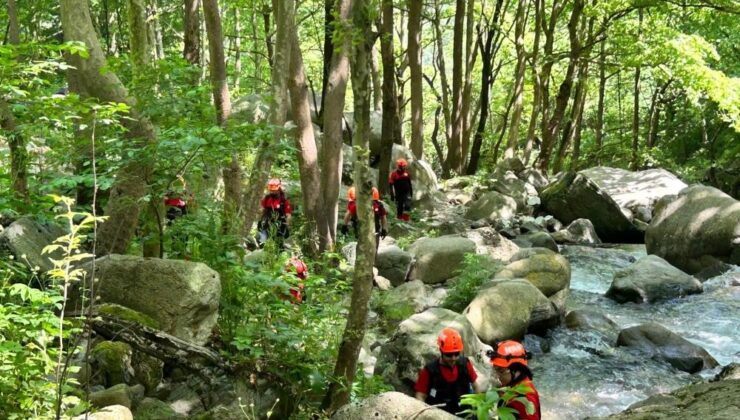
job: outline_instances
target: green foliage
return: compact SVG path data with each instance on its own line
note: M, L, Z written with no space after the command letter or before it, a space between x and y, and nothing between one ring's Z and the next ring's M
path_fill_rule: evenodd
M484 393L476 394L469 394L461 397L461 403L473 407L464 411L472 415L479 420L487 420L491 419L506 420L517 420L516 410L507 406L510 402L517 401L523 404L528 414L533 414L535 409L534 404L524 397L526 393L531 392L531 388L525 384L520 384L513 387L509 387L493 388Z
M350 399L352 402L356 402L371 396L394 390L393 386L387 383L378 375L366 376L362 370L362 366L359 366L352 386L352 390L350 395Z
M462 312L477 294L480 288L486 281L490 280L493 276L501 267L501 263L492 259L486 255L472 254L467 254L462 266L459 270L457 280L454 285L450 290L442 305L444 308L452 310L456 312Z

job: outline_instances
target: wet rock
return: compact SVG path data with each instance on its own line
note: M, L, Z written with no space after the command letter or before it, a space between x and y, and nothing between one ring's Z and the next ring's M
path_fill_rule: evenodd
M341 408L331 418L335 420L399 419L438 420L452 420L460 418L436 408L431 408L423 402L412 397L399 392L386 392L381 394L370 397L364 400L346 405Z
M639 260L631 266L615 273L611 286L607 292L606 296L620 303L631 302L640 303L655 302L667 300L693 294L701 293L703 289L701 282L695 278L682 272L658 256L648 255Z
M528 248L521 250L513 256L510 263L495 275L495 279L512 278L522 278L527 280L540 290L547 298L562 290L569 288L571 275L570 265L567 259L561 255L546 248Z
M469 239L453 235L434 238L421 238L409 247L409 252L414 255L415 263L411 274L408 278L421 280L427 284L437 284L455 276L463 261L465 254L476 252L476 244Z
M580 244L600 244L601 240L597 234L593 225L589 219L577 219L570 223L567 228L553 233L551 236L557 243Z
M483 227L481 228L467 231L459 235L471 240L475 243L477 254L487 255L496 260L507 262L519 251L519 247L515 243L511 241L491 227Z
M545 232L538 231L515 237L515 238L511 240L521 248L545 248L555 252L559 252L558 246L552 236Z
M514 219L517 209L517 202L512 198L498 192L492 191L485 194L471 204L465 215L465 217L471 220L475 220L484 219L490 222L494 222L501 219Z
M0 257L4 258L9 255L13 255L16 260L33 268L38 267L41 275L52 269L53 265L49 258L58 259L63 257L60 251L49 254L41 254L44 247L51 244L58 238L66 234L62 228L51 222L40 222L28 217L23 217L12 223L6 228L0 231Z
M704 369L716 367L718 363L708 352L699 346L694 344L674 333L657 323L650 322L621 330L617 340L617 346L625 346L634 348L652 358L665 361L675 368L690 373L695 373Z
M728 365L723 367L720 373L716 375L713 381L728 380L740 380L740 363L734 362Z
M75 420L133 420L134 418L128 407L121 405L112 405L101 408L101 409L91 413L87 413L73 418Z
M612 337L616 338L619 328L617 324L607 316L597 311L584 309L570 311L565 318L565 324L567 328L577 330L594 330L608 337Z
M654 216L646 233L645 241L648 253L657 255L686 272L693 274L719 263L740 264L740 202L717 189L696 184L683 190L676 196L663 198L655 206Z
M538 334L542 334L548 329L557 325L559 321L559 313L555 305L530 282L524 279L495 279L483 288L463 312L478 336L485 343L490 344L507 339L520 339L528 332Z
M380 247L376 256L375 267L377 267L380 275L390 280L393 286L398 286L405 282L412 260L412 254L402 250L397 246L393 245L391 246L384 246Z

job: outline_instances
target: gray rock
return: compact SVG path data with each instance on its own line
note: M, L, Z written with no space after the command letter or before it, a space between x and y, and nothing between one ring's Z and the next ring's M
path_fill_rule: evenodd
M676 197L667 197L656 204L653 218L646 232L645 241L648 253L658 255L682 270L692 274L722 262L736 265L740 265L740 202L714 188L698 185L685 188Z
M414 255L415 261L410 279L418 279L427 284L435 284L442 283L446 280L455 276L461 265L464 259L465 254L472 253L476 251L475 243L469 239L458 236L444 236L435 238L421 238L409 247L409 251Z
M51 244L58 238L66 234L62 228L52 222L39 222L29 217L24 217L17 220L4 229L0 230L0 256L13 255L16 260L33 269L38 266L41 276L54 267L49 258L58 259L62 258L62 253L58 251L48 254L42 254L44 247Z
M492 258L506 263L519 251L519 247L513 242L508 239L491 227L484 227L467 231L459 235L474 242L476 247L476 253L490 256Z
M527 168L517 175L520 179L535 187L536 191L540 192L547 186L549 182L545 175L543 175L541 171L531 168Z
M133 420L134 418L129 408L122 405L113 405L104 407L97 411L92 413L88 413L72 418L75 420Z
M448 191L453 190L461 190L467 187L476 183L475 177L470 176L459 176L444 181L443 186L444 190Z
M600 244L601 240L597 234L593 225L589 219L577 219L569 224L567 228L553 233L551 236L557 243L579 244Z
M144 398L134 412L136 420L165 420L185 418L176 413L169 405L157 399L151 398Z
M712 381L727 380L740 380L740 363L734 362L723 367L719 374L718 373Z
M703 289L701 282L695 278L682 272L658 256L649 255L640 259L631 266L615 273L611 286L607 292L606 296L620 303L630 302L641 303L662 301L693 294L701 293Z
M97 292L103 302L116 303L141 312L157 321L162 330L179 338L201 345L207 342L216 323L221 289L218 273L201 263L177 260L164 260L156 258L145 258L127 255L110 255L96 260L94 277L98 279Z
M530 248L522 250L512 257L511 262L493 277L499 279L507 278L511 279L516 278L522 278L527 280L540 290L547 298L562 290L569 289L571 274L570 264L566 258L557 253L545 248Z
M559 323L559 313L555 305L530 282L524 279L500 279L493 281L478 294L463 312L465 316L470 322L479 338L484 342L490 344L507 339L521 339L526 332L540 334Z
M437 408L431 408L423 402L412 397L399 392L386 392L381 394L372 396L364 400L346 405L339 409L332 417L333 420L397 419L440 420L452 420L460 418Z
M492 181L489 186L491 190L495 191L512 198L516 201L517 209L517 213L528 214L532 214L533 209L531 205L529 205L529 199L532 197L537 197L537 191L533 186L521 180L512 172L507 172L506 174L499 178Z
M516 214L517 208L517 203L513 198L494 191L485 194L472 203L465 215L466 218L473 220L485 219L490 222L494 222L501 219L507 220L513 219Z
M525 166L523 162L517 157L509 157L501 160L496 166L493 173L494 177L499 177L503 175L508 172L511 172L516 175L520 174L525 170Z
M100 384L106 387L110 387L120 384L132 384L135 373L132 364L133 351L130 345L122 342L108 341L103 341L96 344L91 350L89 361L92 369L96 374L97 377L93 378L95 384Z
M662 360L679 370L691 373L695 373L708 368L712 368L718 365L717 361L702 348L694 344L654 322L650 322L621 330L617 340L617 346L625 346L637 349L652 358Z
M378 269L379 274L391 281L393 286L398 286L405 282L407 276L411 265L412 255L408 252L401 250L398 246L392 245L390 246L384 246L380 247L376 256L375 265Z
M418 280L414 280L403 284L395 288L381 294L376 300L376 308L383 316L384 320L399 322L407 318L416 313L422 312L430 306L431 287Z
M116 405L120 405L130 409L133 405L136 398L136 390L124 384L119 384L102 391L94 392L90 394L90 402L92 406L101 408L104 407Z
M597 311L584 309L570 311L565 318L565 324L567 328L578 330L594 330L599 332L606 336L617 338L618 330L618 325L607 316Z
M545 248L555 252L560 252L557 244L550 234L540 231L518 236L511 240L521 248Z

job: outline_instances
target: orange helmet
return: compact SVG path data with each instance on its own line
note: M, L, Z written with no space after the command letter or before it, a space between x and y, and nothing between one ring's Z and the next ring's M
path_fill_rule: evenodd
M353 186L354 187L350 187L348 191L348 199L351 200L355 200L356 197L355 192L355 187Z
M461 336L455 329L447 327L447 328L442 329L437 339L437 341L440 352L445 353L461 352L463 349L463 341Z
M291 257L288 261L285 268L287 272L295 271L297 277L304 279L308 276L308 270L306 264L297 257Z
M408 163L407 162L404 158L401 158L397 160L396 163L399 168L404 168L406 167Z
M279 191L281 187L281 182L278 178L273 178L268 181L267 185L267 189L270 191Z
M380 200L380 195L378 189L375 187L373 187L372 190L372 200Z
M514 363L518 363L527 366L527 354L523 345L517 341L507 340L498 344L495 353L491 358L491 365L505 368Z

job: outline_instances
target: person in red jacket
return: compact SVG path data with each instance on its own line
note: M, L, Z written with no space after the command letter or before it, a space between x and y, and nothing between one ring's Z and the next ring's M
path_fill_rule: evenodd
M541 414L540 403L538 393L532 381L533 375L527 364L528 357L523 345L517 341L507 340L498 344L496 351L491 358L491 363L502 386L512 387L519 385L525 385L529 390L523 396L530 402L534 409L531 414L527 413L526 405L520 401L510 400L506 406L515 410L514 414L516 419L525 420L541 420Z
M373 187L371 191L376 237L385 238L387 235L387 212L380 198L379 192L377 188ZM348 191L348 201L347 208L340 231L344 234L348 234L350 222L356 238L358 235L358 223L357 212L355 187L351 187Z
M291 220L292 209L290 203L282 189L281 180L273 178L269 180L267 185L268 193L261 201L262 214L258 226L260 244L264 244L267 240L271 238L275 240L279 247L282 247L284 240L289 237L289 224Z
M402 158L396 161L397 165L397 169L392 172L389 177L390 194L391 200L396 201L397 213L397 218L404 221L409 221L410 219L411 201L413 194L411 177L407 169L407 161Z
M304 302L306 297L305 294L305 287L304 283L308 275L308 269L305 263L299 258L294 256L289 259L285 267L285 271L289 273L294 273L298 280L297 285L289 287L290 299L291 303L296 304L300 304Z
M466 394L483 392L477 380L478 376L470 360L462 355L464 347L462 338L456 330L448 327L442 330L437 339L440 356L426 365L420 372L414 388L416 398L430 405L444 404L440 408L452 414L457 414L467 408L460 405L460 397Z

